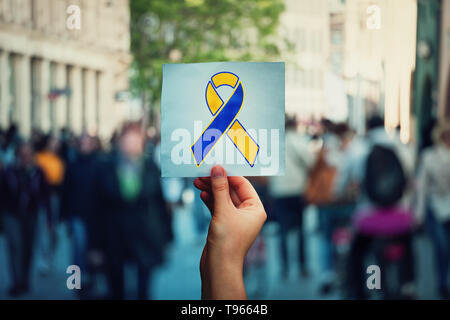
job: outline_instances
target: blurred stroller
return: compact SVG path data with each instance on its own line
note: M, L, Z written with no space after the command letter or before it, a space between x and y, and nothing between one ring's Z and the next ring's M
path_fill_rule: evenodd
M371 257L375 264L380 267L381 273L381 290L376 290L378 297L382 299L409 299L414 298L414 268L412 252L413 220L413 215L407 210L396 207L391 208L378 208L356 212L354 223L356 234L353 244L353 251L350 257L350 261L357 265L361 265L362 260L358 261L364 257L364 252L372 253ZM362 293L361 290L357 296L359 298L367 297L367 293Z
M395 152L390 148L376 144L369 153L367 158L363 185L365 195L369 201L357 210L353 219L354 238L350 249L348 273L350 289L347 295L351 298L364 299L369 296L367 291L368 287L365 277L367 261L370 252L375 260L376 265L380 267L381 275L381 290L374 291L380 294L382 299L401 299L414 298L414 262L412 250L413 213L401 205L401 200L407 188L407 178L402 166Z

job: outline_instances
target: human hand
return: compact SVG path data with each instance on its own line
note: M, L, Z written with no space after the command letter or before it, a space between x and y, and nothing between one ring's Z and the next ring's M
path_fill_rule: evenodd
M266 219L266 213L257 193L248 180L242 177L227 177L224 169L219 166L214 166L211 171L211 177L196 178L193 185L201 191L200 197L210 210L212 217L208 232L207 241L204 247L200 263L200 270L202 281L202 299L246 299L246 295L243 280L243 266L245 255L255 240Z

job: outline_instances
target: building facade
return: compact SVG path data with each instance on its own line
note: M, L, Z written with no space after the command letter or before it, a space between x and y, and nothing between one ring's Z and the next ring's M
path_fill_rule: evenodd
M415 66L417 10L417 0L329 0L325 1L285 0L286 10L281 19L281 32L290 40L294 47L292 55L286 55L286 110L291 113L295 113L303 119L316 119L326 117L336 121L347 121L360 133L365 133L365 120L372 113L384 114L387 129L401 128L401 137L404 143L413 139L414 125L412 113L412 76Z
M330 0L329 3L330 27L330 62L333 72L339 75L343 75L344 62L345 54L345 12L346 8L345 1L341 0Z
M417 7L417 47L416 68L414 74L414 104L413 113L415 118L416 128L415 136L416 136L419 151L425 148L431 144L431 130L437 118L438 114L439 70L440 16L441 4L441 0L418 0Z
M406 142L411 140L414 127L411 119L412 75L415 65L415 55L417 12L417 0L345 0L345 58L343 72L350 103L350 114L353 119L353 125L361 132L365 132L364 123L368 115L372 113L384 114L386 127L392 129L399 127L402 141Z
M450 119L450 0L442 0L441 5L441 19L440 42L439 83L438 108L438 118L442 119L443 118Z
M288 39L293 48L287 51L284 58L286 62L286 80L285 84L286 98L286 113L295 114L302 120L319 119L325 111L326 103L324 95L324 78L327 67L327 61L329 54L329 31L328 0L317 0L313 1L305 0L285 0L285 6L286 8L280 19L281 23L280 30L280 35L284 38Z
M108 137L125 117L127 103L118 98L120 93L128 90L128 71L131 60L129 27L130 23L129 2L124 0L0 0L0 127L4 128L13 123L17 124L22 135L28 136L33 128L56 132L60 128L68 128L77 134L85 130L98 133L102 137Z

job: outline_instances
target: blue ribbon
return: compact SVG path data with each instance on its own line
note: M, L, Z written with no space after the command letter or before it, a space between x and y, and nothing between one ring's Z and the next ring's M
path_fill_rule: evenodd
M197 166L201 164L204 159L216 144L220 138L227 130L233 122L242 107L244 96L243 88L241 82L239 82L233 94L225 105L223 105L216 116L195 143L191 147Z

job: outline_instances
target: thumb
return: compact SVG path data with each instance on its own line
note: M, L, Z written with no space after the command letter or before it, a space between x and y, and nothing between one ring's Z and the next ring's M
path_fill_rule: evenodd
M229 203L231 200L229 192L229 188L228 181L225 170L220 166L214 166L211 171L211 187L213 195L214 201L214 205L215 209L222 207L225 204Z

